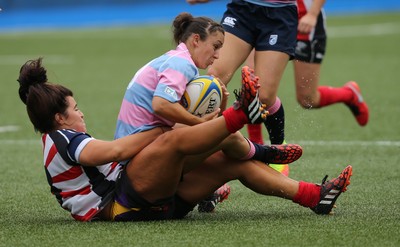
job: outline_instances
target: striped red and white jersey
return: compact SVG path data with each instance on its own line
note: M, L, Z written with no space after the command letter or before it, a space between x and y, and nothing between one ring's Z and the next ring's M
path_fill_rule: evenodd
M326 15L323 8L322 8L320 13L318 17L316 27L309 33L302 33L298 32L297 39L297 40L306 41L311 41L316 38L325 37L326 35ZM308 11L311 7L313 2L313 0L297 0L298 16L299 21L302 17L306 15Z
M82 166L79 162L79 157L81 152L88 142L94 139L88 134L71 130L58 130L42 135L44 162L44 166L48 182L51 188L51 191L55 196L62 208L69 211L74 219L81 221L89 221L111 200L115 187L115 183L122 168L120 164L116 162L106 164L99 166Z

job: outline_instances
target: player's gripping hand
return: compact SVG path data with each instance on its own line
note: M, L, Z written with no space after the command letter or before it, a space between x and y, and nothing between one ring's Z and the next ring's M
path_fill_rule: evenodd
M206 121L208 121L214 119L218 117L220 112L221 112L221 110L219 107L218 109L211 113L206 114L201 118L204 119Z

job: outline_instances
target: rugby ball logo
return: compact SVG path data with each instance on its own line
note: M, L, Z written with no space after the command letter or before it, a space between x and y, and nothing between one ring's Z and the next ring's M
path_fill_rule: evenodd
M186 90L180 101L184 108L188 111L194 115L201 117L218 109L220 106L222 98L222 90L220 85L217 79L211 76L199 76L188 83Z

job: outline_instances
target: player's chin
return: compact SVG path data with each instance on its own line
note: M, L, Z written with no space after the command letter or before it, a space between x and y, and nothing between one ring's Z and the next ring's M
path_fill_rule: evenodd
M213 63L206 63L197 67L200 69L206 69Z
M204 66L206 67L201 69L205 69L213 65L214 61L210 61L212 62L208 62L206 66Z
M86 133L87 131L86 124L84 123L82 123L80 127L79 127L77 131Z

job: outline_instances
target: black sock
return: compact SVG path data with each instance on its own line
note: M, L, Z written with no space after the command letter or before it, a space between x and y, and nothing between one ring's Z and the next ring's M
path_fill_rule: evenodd
M271 144L282 144L285 138L284 129L285 122L283 105L281 104L280 108L278 110L275 114L272 115L268 115L265 121L264 120L264 125L265 125L269 134Z
M255 152L253 157L252 158L252 159L260 161L264 163L270 163L271 160L275 159L276 154L276 150L272 149L268 146L266 146L256 143L252 142L255 148Z

